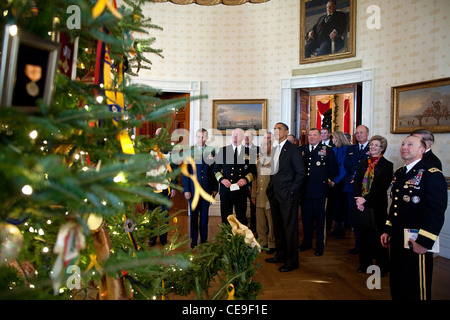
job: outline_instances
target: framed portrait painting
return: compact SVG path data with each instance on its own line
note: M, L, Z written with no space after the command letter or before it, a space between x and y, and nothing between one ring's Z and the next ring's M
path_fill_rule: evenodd
M19 29L14 25L6 25L3 37L3 42L0 72L0 106L13 107L27 113L38 113L37 100L41 99L50 106L53 89L54 77L58 61L59 47L59 43L54 42L46 39L42 39Z
M244 130L254 130L258 135L261 130L267 129L267 99L245 99L241 100L213 100L213 129L216 134L231 134L231 131L236 128L240 128Z
M391 133L409 133L420 128L426 129L434 133L446 133L450 132L450 77L440 79L410 84L393 87L391 89Z
M355 32L356 14L356 0L301 0L300 11L300 64L304 64L331 60L347 58L355 56L355 42L356 36Z

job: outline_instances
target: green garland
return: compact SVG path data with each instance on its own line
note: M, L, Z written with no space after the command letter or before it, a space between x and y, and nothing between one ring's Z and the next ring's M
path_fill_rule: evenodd
M338 121L339 107L337 103L337 94L334 94L333 97L334 107L333 124L334 126L333 131L338 131L339 129Z
M231 226L227 224L220 224L220 230L213 242L202 244L195 249L199 251L197 255L190 254L191 265L185 270L169 273L166 282L170 292L180 295L187 296L192 292L196 292L199 299L204 299L204 294L214 300L219 299L223 299L227 297L230 284L234 286L234 299L242 299L249 300L256 299L258 294L262 287L261 283L253 281L253 278L259 265L254 264L258 254L257 248L251 248L244 242L244 236L236 235L232 235L231 230ZM219 278L220 286L211 296L208 292L215 278Z

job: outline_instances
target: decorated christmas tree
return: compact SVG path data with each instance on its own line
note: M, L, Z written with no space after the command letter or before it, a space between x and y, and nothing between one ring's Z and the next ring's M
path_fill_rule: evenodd
M1 0L1 16L2 44L0 74L0 180L0 299L164 299L170 293L186 295L194 290L201 299L215 276L220 278L221 286L213 297L222 299L229 288L236 288L235 298L255 298L261 286L253 281L257 248L246 244L244 234L234 233L229 225L224 225L216 240L201 246L195 252L176 250L186 244L187 235L178 234L175 214L170 216L159 207L151 212L142 207L146 203L171 205L170 200L154 190L153 183L168 183L170 188L180 188L172 181L186 166L182 164L163 171L159 168L170 166L171 162L162 162L159 149L170 147L166 130L155 138L133 135L144 121L162 122L173 109L183 107L186 100L160 100L158 91L149 87L128 85L127 78L138 74L141 69L151 68L151 57L162 58L161 50L153 48L154 38L150 36L151 30L161 30L141 13L146 0L124 0L119 7L114 1L16 0ZM149 237L170 232L172 237L162 250L148 247Z

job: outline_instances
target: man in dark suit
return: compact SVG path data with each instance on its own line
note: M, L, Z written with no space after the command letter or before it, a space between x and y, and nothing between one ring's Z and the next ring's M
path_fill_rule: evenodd
M256 158L251 157L249 149L242 145L244 137L244 130L237 128L232 131L232 144L221 148L218 153L215 159L215 163L213 171L217 180L220 184L219 195L220 193L222 223L228 223L227 216L233 214L233 208L234 208L237 220L244 225L247 225L247 219L246 214L250 183L256 175Z
M359 125L356 129L354 134L358 143L348 146L346 154L344 160L344 167L347 172L346 183L343 190L347 193L349 207L348 205L349 215L351 210L355 207L354 194L354 178L358 167L361 160L370 157L369 148L369 128L364 125ZM355 254L359 253L359 233L357 229L354 229L355 237L355 247L347 252L351 254Z
M323 255L324 248L325 218L325 205L328 194L328 180L333 180L338 171L338 166L335 154L332 148L321 143L320 129L313 128L308 131L308 140L309 144L301 146L300 148L307 174L305 182L302 188L301 197L301 207L304 236L302 244L298 250L303 251L312 248L313 228L313 221L316 220L316 226L317 234L315 255L319 256Z
M269 199L272 215L273 225L275 237L275 249L276 253L274 257L264 260L270 263L286 263L279 268L279 272L287 272L298 268L298 204L299 191L305 176L305 171L300 152L297 146L287 141L287 136L289 132L289 127L285 124L280 122L275 125L274 130L274 137L276 141L276 146L272 148L272 174L266 192Z
M390 247L390 290L392 299L423 300L431 300L433 263L433 252L427 251L433 248L443 225L448 198L446 181L441 171L435 167L430 167L423 161L422 157L426 147L425 143L419 137L409 136L403 140L400 151L402 158L405 162L405 166L396 170L393 180L391 191L392 202L386 222L385 231L380 240L383 246ZM416 238L409 233L405 229L416 230Z
M248 130L245 132L244 139L244 146L249 149L249 152L251 156L251 158L255 158L255 156L257 160L259 158L260 150L259 146L257 146L253 143L254 137L252 131L253 130ZM256 218L256 205L251 200L251 189L252 187L250 185L249 189L250 193L248 197L250 201L250 229L255 235L256 233L256 225L257 227Z
M426 144L426 150L422 158L425 163L431 167L435 167L442 171L442 164L439 158L432 152L431 148L434 142L434 137L433 133L427 130L423 129L417 129L411 133L411 135L420 137Z
M317 22L308 33L305 48L305 57L309 58L314 51L318 49L317 55L319 56L331 53L331 41L335 39L335 50L338 51L344 46L344 41L338 36L347 30L347 18L345 12L336 11L336 1L331 0L327 2L326 9L327 13L319 18Z
M196 173L197 179L203 189L214 198L218 190L218 183L214 175L213 170L215 153L215 149L205 144L208 139L208 131L205 129L199 129L196 133L196 145L189 150L191 156L194 160L196 168ZM192 208L192 199L196 191L193 181L188 177L183 175L182 180L183 189L185 198L189 200L190 216L191 249L197 245L199 230L199 217L200 219L200 239L201 243L206 242L208 237L208 227L210 202L200 197L199 201L195 209ZM193 168L191 164L188 164L188 172L193 175Z

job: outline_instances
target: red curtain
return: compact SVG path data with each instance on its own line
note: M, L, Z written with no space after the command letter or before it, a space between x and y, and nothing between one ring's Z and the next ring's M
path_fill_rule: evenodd
M344 132L350 133L350 114L349 103L349 99L345 99L344 102Z
M320 131L322 122L321 117L331 106L331 100L326 103L325 104L319 101L317 101L317 115L316 126Z

